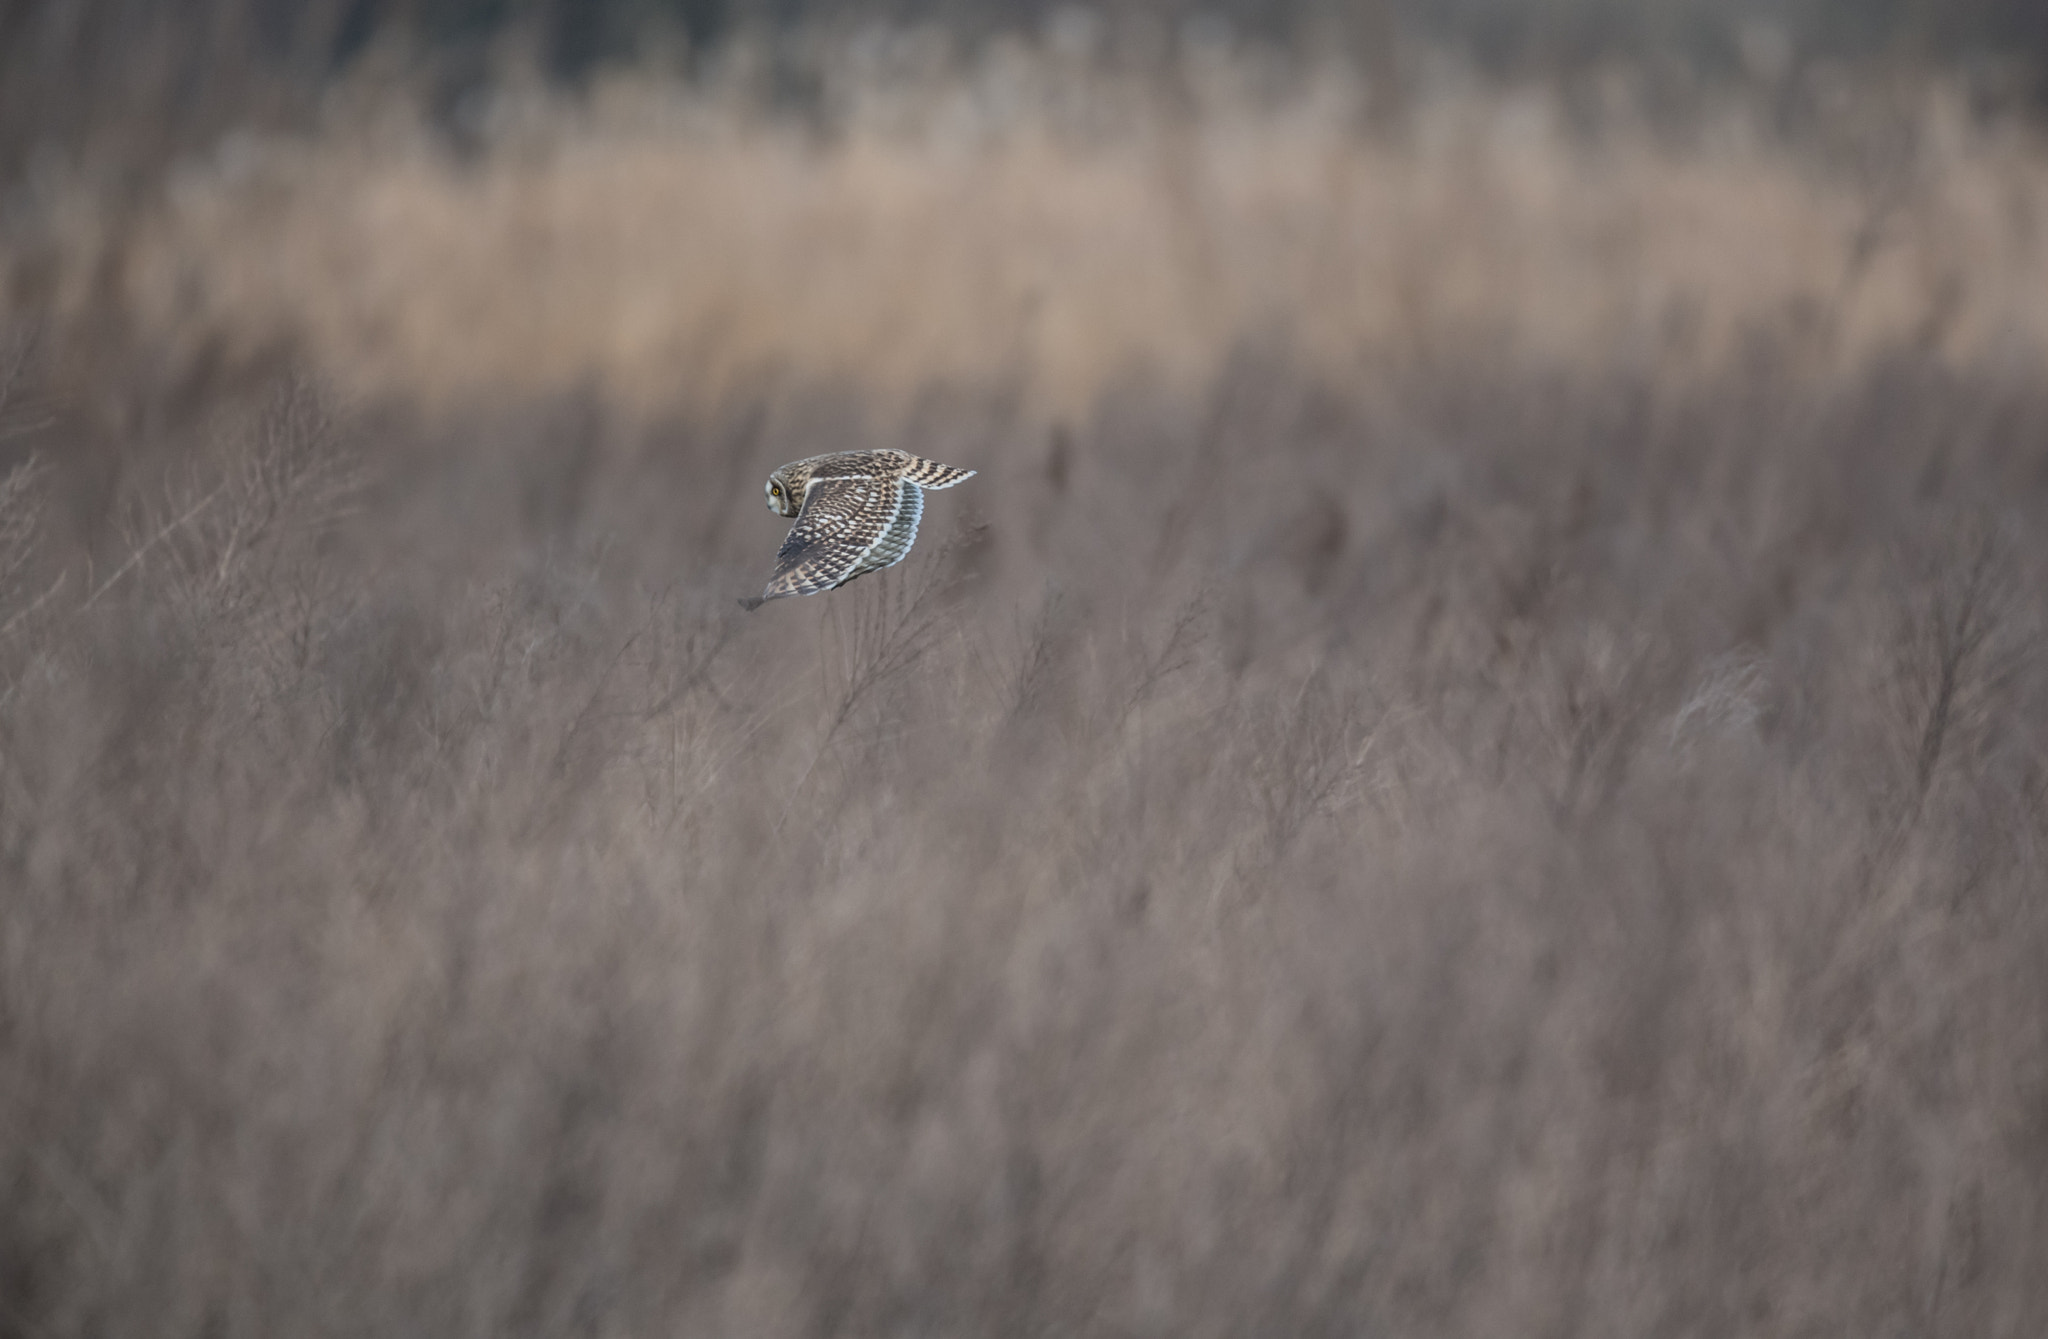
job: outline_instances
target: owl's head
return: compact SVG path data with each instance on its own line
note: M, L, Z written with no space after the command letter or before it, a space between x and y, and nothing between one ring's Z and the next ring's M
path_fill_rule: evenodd
M802 491L801 483L791 476L789 469L785 467L771 474L765 486L766 503L769 509L785 517L795 518L801 509Z

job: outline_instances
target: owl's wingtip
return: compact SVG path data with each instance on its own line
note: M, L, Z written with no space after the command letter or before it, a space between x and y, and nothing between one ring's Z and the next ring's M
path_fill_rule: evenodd
M792 587L779 579L765 588L760 596L742 597L738 601L742 607L750 612L769 602L810 592L800 587Z

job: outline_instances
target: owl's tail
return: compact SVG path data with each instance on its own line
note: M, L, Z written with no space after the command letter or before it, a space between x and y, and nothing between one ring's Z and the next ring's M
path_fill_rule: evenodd
M934 461L912 456L912 463L902 476L928 490L939 490L951 487L975 475L977 471L948 466Z

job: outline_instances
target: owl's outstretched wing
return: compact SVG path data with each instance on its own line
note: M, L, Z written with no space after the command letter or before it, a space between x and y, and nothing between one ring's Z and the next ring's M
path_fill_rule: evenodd
M921 510L921 498L908 504L913 512L908 533L891 558L869 563L868 559L896 542L897 524L909 496L918 490L898 477L821 478L810 482L800 514L777 554L777 566L761 597L763 601L828 590L864 572L898 561L915 535L915 513Z

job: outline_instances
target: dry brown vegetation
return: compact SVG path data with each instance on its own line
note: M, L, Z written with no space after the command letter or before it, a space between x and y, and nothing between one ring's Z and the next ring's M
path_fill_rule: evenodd
M1168 84L1000 45L966 76L924 69L938 55L909 39L861 47L823 96L825 124L763 117L737 89L614 75L575 104L516 82L469 107L467 153L453 151L396 89L367 77L330 98L327 133L308 140L239 133L170 170L163 206L140 219L105 209L90 177L53 176L42 193L45 303L71 321L112 301L175 377L291 348L354 393L454 408L514 387L531 396L589 386L633 414L731 401L738 383L768 373L900 403L938 385L1009 386L1055 411L1082 416L1136 373L1196 396L1246 338L1281 342L1304 373L1342 384L1388 359L1455 358L1475 343L1534 367L1571 369L1632 356L1674 379L1723 370L1760 327L1827 327L1800 349L1840 370L1907 343L1962 361L2048 344L2047 164L2021 126L1977 124L1959 88L1854 84L1838 72L1797 97L1708 96L1676 127L1639 113L1653 87L1618 71L1563 100L1543 88L1482 95L1450 78L1411 99L1397 134L1368 134L1370 88L1340 66L1278 72L1195 48Z
M1296 77L1197 48L1164 89L1002 45L979 67L910 84L854 68L805 125L763 116L730 89L619 79L575 102L508 82L452 146L371 81L338 89L320 134L232 140L170 168L161 195L116 201L83 165L21 186L0 248L10 286L0 556L0 1335L2035 1335L2048 1324L2048 675L2040 651L2048 588L2048 156L1942 89L1817 76L1772 98L1709 100L1675 123L1640 116L1626 77L1573 98L1436 80L1384 124L1339 70ZM758 490L781 460L857 443L901 445L982 473L932 502L913 558L835 594L740 612L781 535Z

